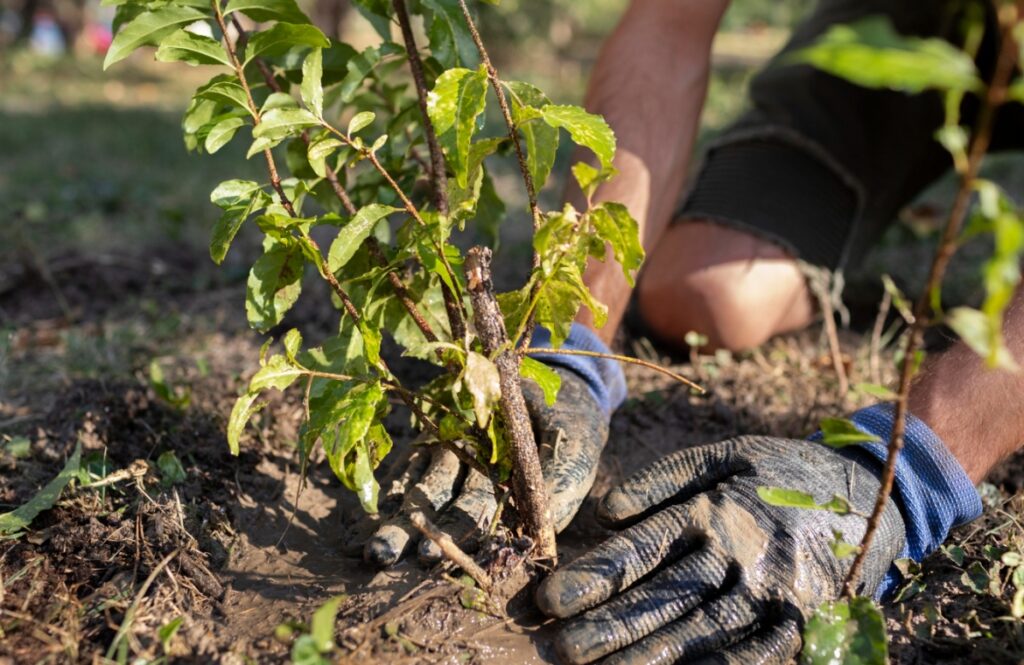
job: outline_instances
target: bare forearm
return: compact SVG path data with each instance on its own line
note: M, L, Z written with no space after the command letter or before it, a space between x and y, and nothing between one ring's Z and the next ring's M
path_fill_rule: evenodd
M678 199L686 175L706 90L711 42L729 0L634 0L602 49L592 75L586 101L586 108L605 117L617 135L618 148L615 163L620 175L597 191L596 200L622 201L638 221L644 246L649 250L664 231ZM617 264L611 259L606 263L591 262L584 279L599 300L609 305L609 324L599 333L607 343L614 334L629 298L630 289ZM580 192L571 190L568 197L579 205ZM580 315L580 320L588 325L592 322L588 311Z
M949 447L974 482L979 482L1001 460L1024 444L1024 374L992 369L961 341L949 350L926 361L920 377L911 388L910 411L926 422ZM1018 290L1005 316L1004 333L1009 350L1019 362L1024 362L1024 290Z

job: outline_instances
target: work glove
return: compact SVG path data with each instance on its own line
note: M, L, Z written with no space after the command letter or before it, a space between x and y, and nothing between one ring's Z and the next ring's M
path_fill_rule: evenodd
M831 546L838 538L855 545L861 539L878 490L885 444L835 449L815 442L756 436L746 436L682 451L663 458L610 491L599 504L598 517L607 527L623 530L546 579L537 591L537 603L546 614L559 618L576 617L562 627L554 645L562 661L585 664L611 654L606 663L785 663L799 651L803 624L819 604L838 596L853 558L837 558ZM897 465L896 495L888 500L862 571L859 594L886 593L899 581L891 562L904 555L919 560L943 541L950 527L973 519L981 513L980 498L958 462L924 423L909 415L904 449ZM757 494L760 486L796 489L811 494L820 504L838 497L861 515L767 505ZM852 420L862 430L887 442L892 423L892 407L883 404L857 413Z
M532 381L523 381L523 392L540 452L541 469L546 482L553 522L558 532L567 526L588 494L596 476L600 455L607 441L610 414L625 399L625 377L617 361L583 356L545 355L536 356L560 375L561 385L555 404L548 406L539 387ZM363 552L365 560L380 566L393 565L418 542L418 557L426 563L435 563L443 557L434 541L422 539L408 517L420 510L466 551L473 552L486 532L497 507L490 480L459 461L455 454L438 446L413 451L392 481L381 488L385 495L381 513L390 512L366 543ZM562 348L608 353L608 349L590 330L575 323ZM531 347L550 347L550 333L539 326L535 331Z

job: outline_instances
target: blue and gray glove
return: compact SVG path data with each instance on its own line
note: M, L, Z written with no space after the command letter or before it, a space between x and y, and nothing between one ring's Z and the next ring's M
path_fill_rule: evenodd
M610 414L625 399L626 389L623 372L617 361L583 356L542 355L537 357L554 369L561 377L561 386L556 403L547 407L541 389L531 381L523 381L523 391L540 451L542 472L548 486L553 523L559 532L567 526L590 490L597 472L600 455L607 441ZM435 446L429 450L415 450L390 483L382 483L381 513L387 515L381 523L362 519L350 533L350 540L360 542L357 530L374 531L363 547L364 558L375 564L385 566L395 563L419 540L419 558L428 563L439 561L443 556L433 541L421 539L409 520L409 514L421 510L466 550L472 552L484 534L482 527L495 512L496 504L490 481L475 470L466 468L450 451ZM608 353L606 346L587 328L575 323L562 348ZM550 347L550 333L539 326L533 336L532 347Z
M886 446L877 444L838 450L814 442L755 436L747 436L681 451L658 461L608 493L599 506L599 518L610 527L622 530L593 550L552 574L537 591L538 604L550 617L573 618L561 628L555 647L564 662L588 663L607 656L606 663L785 663L798 653L803 622L823 602L839 595L852 559L837 559L831 547L838 531L847 542L859 542L867 521L861 516L767 505L758 498L758 486L776 486L804 490L821 503L839 495L862 514L872 511ZM951 527L972 520L982 512L979 496L962 468L938 438L920 419L908 418L905 447L898 462L895 495L889 500L863 570L860 593L886 593L899 580L891 562L905 555L919 560L942 543ZM882 404L856 413L852 421L863 430L887 441L892 425L892 407Z

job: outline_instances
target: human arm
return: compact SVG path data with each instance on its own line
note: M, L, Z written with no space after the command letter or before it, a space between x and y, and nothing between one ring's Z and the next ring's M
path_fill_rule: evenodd
M712 40L729 0L632 0L612 35L605 42L592 72L585 103L587 110L603 115L616 134L617 150L614 164L620 173L599 188L594 201L616 201L624 204L639 224L643 246L649 251L665 230L679 198L689 166L707 86ZM606 344L610 343L630 297L630 289L619 266L610 256L606 262L591 261L583 279L595 296L609 307L608 323L598 334ZM581 207L581 193L571 184L566 198ZM593 322L589 311L582 311L577 320L592 328Z

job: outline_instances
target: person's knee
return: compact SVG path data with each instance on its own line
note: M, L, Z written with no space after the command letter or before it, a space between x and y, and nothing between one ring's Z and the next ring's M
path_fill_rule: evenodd
M780 248L743 232L707 224L690 224L674 228L648 261L638 287L637 302L641 317L657 337L682 346L687 332L693 331L707 336L709 347L742 350L760 345L774 334L806 325L811 315L804 280L795 262Z

